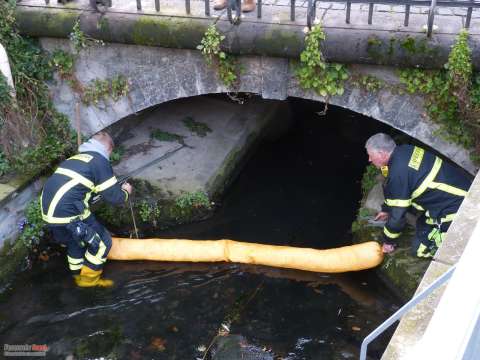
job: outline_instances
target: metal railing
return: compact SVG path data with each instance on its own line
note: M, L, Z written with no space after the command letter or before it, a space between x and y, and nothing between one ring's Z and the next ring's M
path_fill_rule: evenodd
M456 268L456 266L453 266L438 278L431 284L417 295L416 295L373 331L364 339L361 346L360 355L360 360L366 360L367 352L368 345L381 334L389 327L395 322L400 319L403 315L413 307L423 300L429 295L436 289L442 285L450 279Z
M370 26L373 21L374 5L389 5L404 6L404 26L408 28L412 6L424 7L428 7L427 29L427 36L431 37L434 26L434 20L437 8L443 7L452 8L466 8L466 14L464 27L469 28L471 24L472 14L474 8L480 8L480 1L470 0L387 0L328 0L327 3L341 3L346 4L345 17L345 23L350 25L351 12L352 4L368 4L368 17L367 21ZM227 0L227 14L229 21L233 24L238 24L240 21L241 7L241 0ZM310 29L315 18L317 5L321 0L308 0L307 13L307 25ZM290 20L293 22L296 18L296 11L295 0L290 0ZM262 0L257 0L257 18L262 19ZM191 15L191 0L185 0L185 10L187 15ZM210 17L210 0L203 0L205 4L205 15ZM154 0L155 4L155 11L160 12L161 7L160 0ZM136 6L138 11L142 11L142 0L136 0ZM112 7L112 0L103 0L103 4L108 7ZM96 0L90 0L90 4L95 4ZM45 4L49 4L51 0L45 0Z
M446 0L448 1L426 0L330 0L327 2L333 2L346 3L346 7L345 22L350 25L351 5L355 3L364 4L369 4L368 17L368 24L371 25L373 20L374 5L378 4L387 5L394 5L405 6L404 26L408 28L410 15L411 6L429 7L427 22L427 36L430 37L433 31L434 20L436 9L440 7L461 8L466 8L467 10L464 28L469 28L471 23L472 14L474 8L480 8L480 2L475 2L474 0L462 1ZM307 24L309 28L311 28L316 12L316 4L320 0L308 0L307 19Z

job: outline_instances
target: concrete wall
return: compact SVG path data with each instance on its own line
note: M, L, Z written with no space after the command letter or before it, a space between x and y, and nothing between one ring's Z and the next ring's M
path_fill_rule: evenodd
M108 101L95 107L82 105L79 96L66 82L59 79L51 85L53 100L58 110L66 114L74 124L76 103L80 103L81 132L88 135L104 128L129 115L170 100L213 93L222 93L230 91L219 83L215 70L207 66L199 51L117 44L108 44L104 46L91 47L81 52L76 59L75 75L83 85L96 78L104 79L123 74L130 83L130 93L116 102ZM472 173L475 169L466 151L455 145L447 142L434 135L437 126L426 117L422 98L415 96L394 93L390 86L386 86L378 92L367 92L348 83L344 95L330 98L331 103L371 117L402 131L432 147ZM303 91L297 83L294 72L294 63L289 59L255 56L244 56L239 59L244 69L241 75L239 91L260 94L263 98L283 100L290 96L303 98L324 102L324 98L312 92ZM394 85L399 82L394 68L370 65L353 65L349 68L352 74L368 74L384 80L387 84ZM70 41L63 39L41 38L41 44L48 52L59 48L70 51Z

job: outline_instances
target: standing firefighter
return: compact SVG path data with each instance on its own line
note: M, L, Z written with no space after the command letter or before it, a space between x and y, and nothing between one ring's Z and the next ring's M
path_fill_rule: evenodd
M381 211L376 216L375 220L387 220L384 229L384 240L383 251L387 253L392 252L396 246L396 239L400 236L405 224L405 215L408 209L412 206L421 212L416 224L416 235L413 242L413 250L418 257L431 258L439 247L473 180L460 170L431 153L419 147L410 145L397 145L391 137L381 132L369 138L365 146L371 163L382 170L382 174L386 177L384 188L385 203Z
M80 145L78 154L62 162L55 172L46 182L41 197L42 219L47 222L56 242L67 246L67 260L77 285L81 287L89 287L98 286L107 287L113 285L113 281L101 278L102 269L112 245L111 237L107 230L95 219L89 208L89 200L93 194L101 194L106 201L113 204L120 204L126 201L132 190L131 184L125 183L120 185L113 173L109 158L114 146L112 138L106 132L99 132L88 141Z

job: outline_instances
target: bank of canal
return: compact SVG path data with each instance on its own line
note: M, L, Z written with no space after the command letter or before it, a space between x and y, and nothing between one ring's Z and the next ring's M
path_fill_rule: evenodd
M75 288L68 275L63 254L50 257L49 261L36 263L31 270L21 273L0 296L0 337L5 344L46 344L49 348L46 358L179 359L201 359L223 324L228 324L230 335L242 335L241 344L276 359L345 359L357 357L362 339L397 308L398 302L381 284L372 270L351 274L329 275L233 264L171 264L147 262L109 262L106 267L106 275L116 281L116 287L107 290ZM359 182L367 160L363 147L365 139L374 132L384 130L374 121L341 109L331 108L325 117L314 114L323 106L307 101L291 100L296 120L287 135L264 141L254 154L228 192L217 212L208 220L148 235L152 236L203 239L229 238L235 240L284 245L313 247L321 249L345 245L351 242L350 228L361 196ZM229 352L214 344L206 358L234 360L235 346ZM372 344L369 353L372 359L379 359L388 341L388 334Z

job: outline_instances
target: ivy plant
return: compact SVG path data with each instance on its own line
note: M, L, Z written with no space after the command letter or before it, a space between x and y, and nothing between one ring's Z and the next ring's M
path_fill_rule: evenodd
M321 45L326 37L321 25L317 23L310 30L306 29L305 48L300 55L300 63L296 71L297 78L301 87L306 90L313 90L319 95L328 98L335 95L342 95L344 91L344 81L349 77L345 66L341 64L327 63L321 51Z
M221 49L221 44L225 37L224 35L220 34L215 24L211 24L207 29L201 41L200 45L196 48L201 51L207 63L211 67L217 67L219 78L224 85L229 88L234 88L237 84L239 70L237 60L231 55Z
M458 36L449 55L448 61L442 70L404 69L400 71L400 80L407 92L423 94L425 98L425 106L430 118L441 126L437 133L447 140L452 141L468 149L474 148L472 155L472 160L476 160L480 154L480 78L473 71L471 56L471 50L468 44L468 32L464 29Z
M45 224L42 219L39 199L37 198L29 203L25 211L25 216L18 225L20 232L19 240L29 247L31 247L39 244L40 240L43 238L45 229Z
M74 48L77 53L91 45L100 45L102 46L106 44L101 40L93 38L87 35L81 30L80 25L80 21L76 19L76 21L69 36L69 38Z
M12 89L6 86L5 78L0 77L0 149L9 166L10 171L26 177L33 176L54 166L54 164L72 152L74 148L74 144L70 127L66 117L56 111L51 102L46 81L51 79L53 67L49 54L43 52L35 40L20 35L16 27L15 10L15 1L1 1L0 6L0 41L9 55L10 63L15 91L15 98L12 98Z

